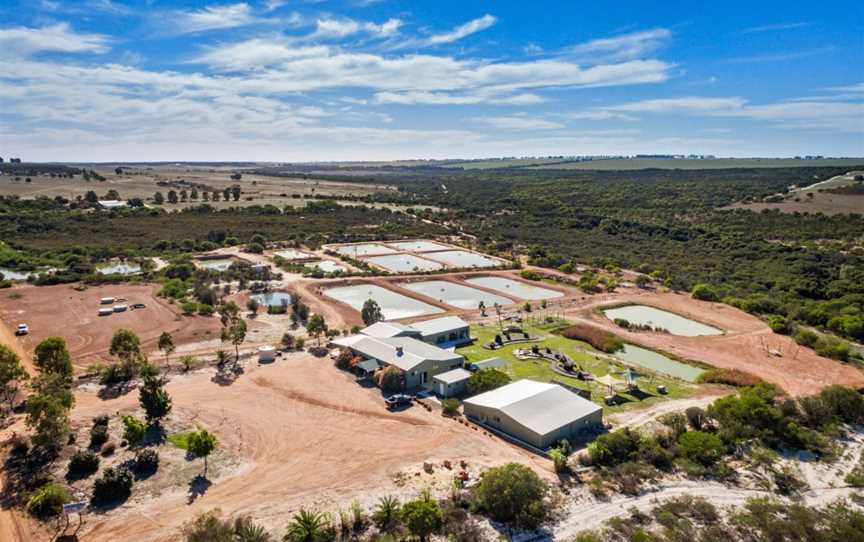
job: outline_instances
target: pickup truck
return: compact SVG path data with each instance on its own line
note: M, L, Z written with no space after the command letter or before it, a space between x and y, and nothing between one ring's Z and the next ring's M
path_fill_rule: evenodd
M413 398L411 395L403 394L394 394L384 399L385 404L388 410L392 410L398 407L408 405L412 402Z
M19 324L17 327L15 334L16 336L20 336L29 334L29 326L26 324Z

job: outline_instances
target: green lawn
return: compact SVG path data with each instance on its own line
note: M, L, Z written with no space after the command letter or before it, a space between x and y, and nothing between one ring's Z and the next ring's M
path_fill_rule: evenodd
M475 325L471 327L471 335L476 339L474 344L456 349L469 363L493 357L505 358L509 363L504 369L512 379L530 378L535 380L560 382L581 389L591 389L594 401L600 403L607 392L606 388L599 384L594 384L561 375L551 369L547 360L520 360L513 354L514 350L531 347L532 343L518 343L495 350L486 350L482 345L492 341L498 330L497 326L479 326ZM615 363L594 355L598 351L586 343L565 338L550 332L562 324L554 324L525 327L530 335L542 337L536 344L565 354L572 359L583 369L598 377L611 373L617 378L621 378L620 372L627 366L622 363ZM612 413L624 410L644 407L660 401L690 397L696 392L698 386L662 375L649 373L646 369L639 371L647 376L638 380L641 389L651 395L641 400L630 394L619 391L619 396L625 399L625 403L614 406L604 406L604 413ZM664 397L656 393L656 385L665 385L668 392Z
M175 433L168 436L167 439L171 444L178 448L188 451L189 445L189 440L190 436L195 432L192 431L185 432Z

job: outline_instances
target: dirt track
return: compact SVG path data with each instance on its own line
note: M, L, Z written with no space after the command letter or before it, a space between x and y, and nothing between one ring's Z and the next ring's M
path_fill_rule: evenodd
M336 370L330 361L299 354L271 365L255 367L229 387L212 384L209 372L176 378L167 388L174 401L174 415L193 420L217 433L222 449L239 457L240 468L214 482L205 495L188 505L185 480L176 489L150 499L134 500L105 516L89 516L82 539L90 541L141 540L176 540L177 527L202 511L219 507L226 515L238 512L250 513L279 534L291 516L301 505L322 507L332 511L356 497L367 501L383 494L401 491L392 478L398 471L420 472L423 461L467 460L472 467L514 461L528 462L544 472L548 465L527 452L442 417L438 412L429 413L416 406L400 413L387 413L376 390L359 387L349 375ZM102 401L92 393L78 393L74 419L85 421L96 415L135 408L138 394L132 393L116 400Z

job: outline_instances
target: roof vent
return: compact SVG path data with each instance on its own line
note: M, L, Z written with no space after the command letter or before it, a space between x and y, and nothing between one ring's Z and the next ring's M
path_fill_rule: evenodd
M398 356L402 356L403 354L403 347L401 346L397 346L396 349L396 355Z

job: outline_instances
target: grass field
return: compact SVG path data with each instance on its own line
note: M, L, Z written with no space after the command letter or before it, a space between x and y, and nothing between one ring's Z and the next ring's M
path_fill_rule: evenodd
M485 349L482 345L492 341L499 328L493 326L472 326L471 333L476 340L473 344L456 350L470 362L478 361L492 357L499 357L505 359L510 363L504 369L513 380L526 378L547 382L559 382L573 387L592 391L595 402L600 402L608 391L604 386L561 375L552 370L547 361L520 360L513 353L516 349L529 348L534 343L517 343L493 351ZM575 361L581 368L599 377L611 373L617 378L621 378L620 373L626 366L622 363L615 363L594 355L599 352L586 343L567 339L551 332L562 324L555 324L525 327L532 336L542 337L536 344L565 354ZM682 399L694 395L698 387L685 382L660 375L649 375L646 371L642 371L647 375L638 381L643 391L648 392L649 396L641 400L631 394L620 392L619 396L624 399L624 403L614 406L604 406L604 412L608 414L630 409L639 408L670 399ZM656 385L665 385L669 393L664 396L656 394Z

